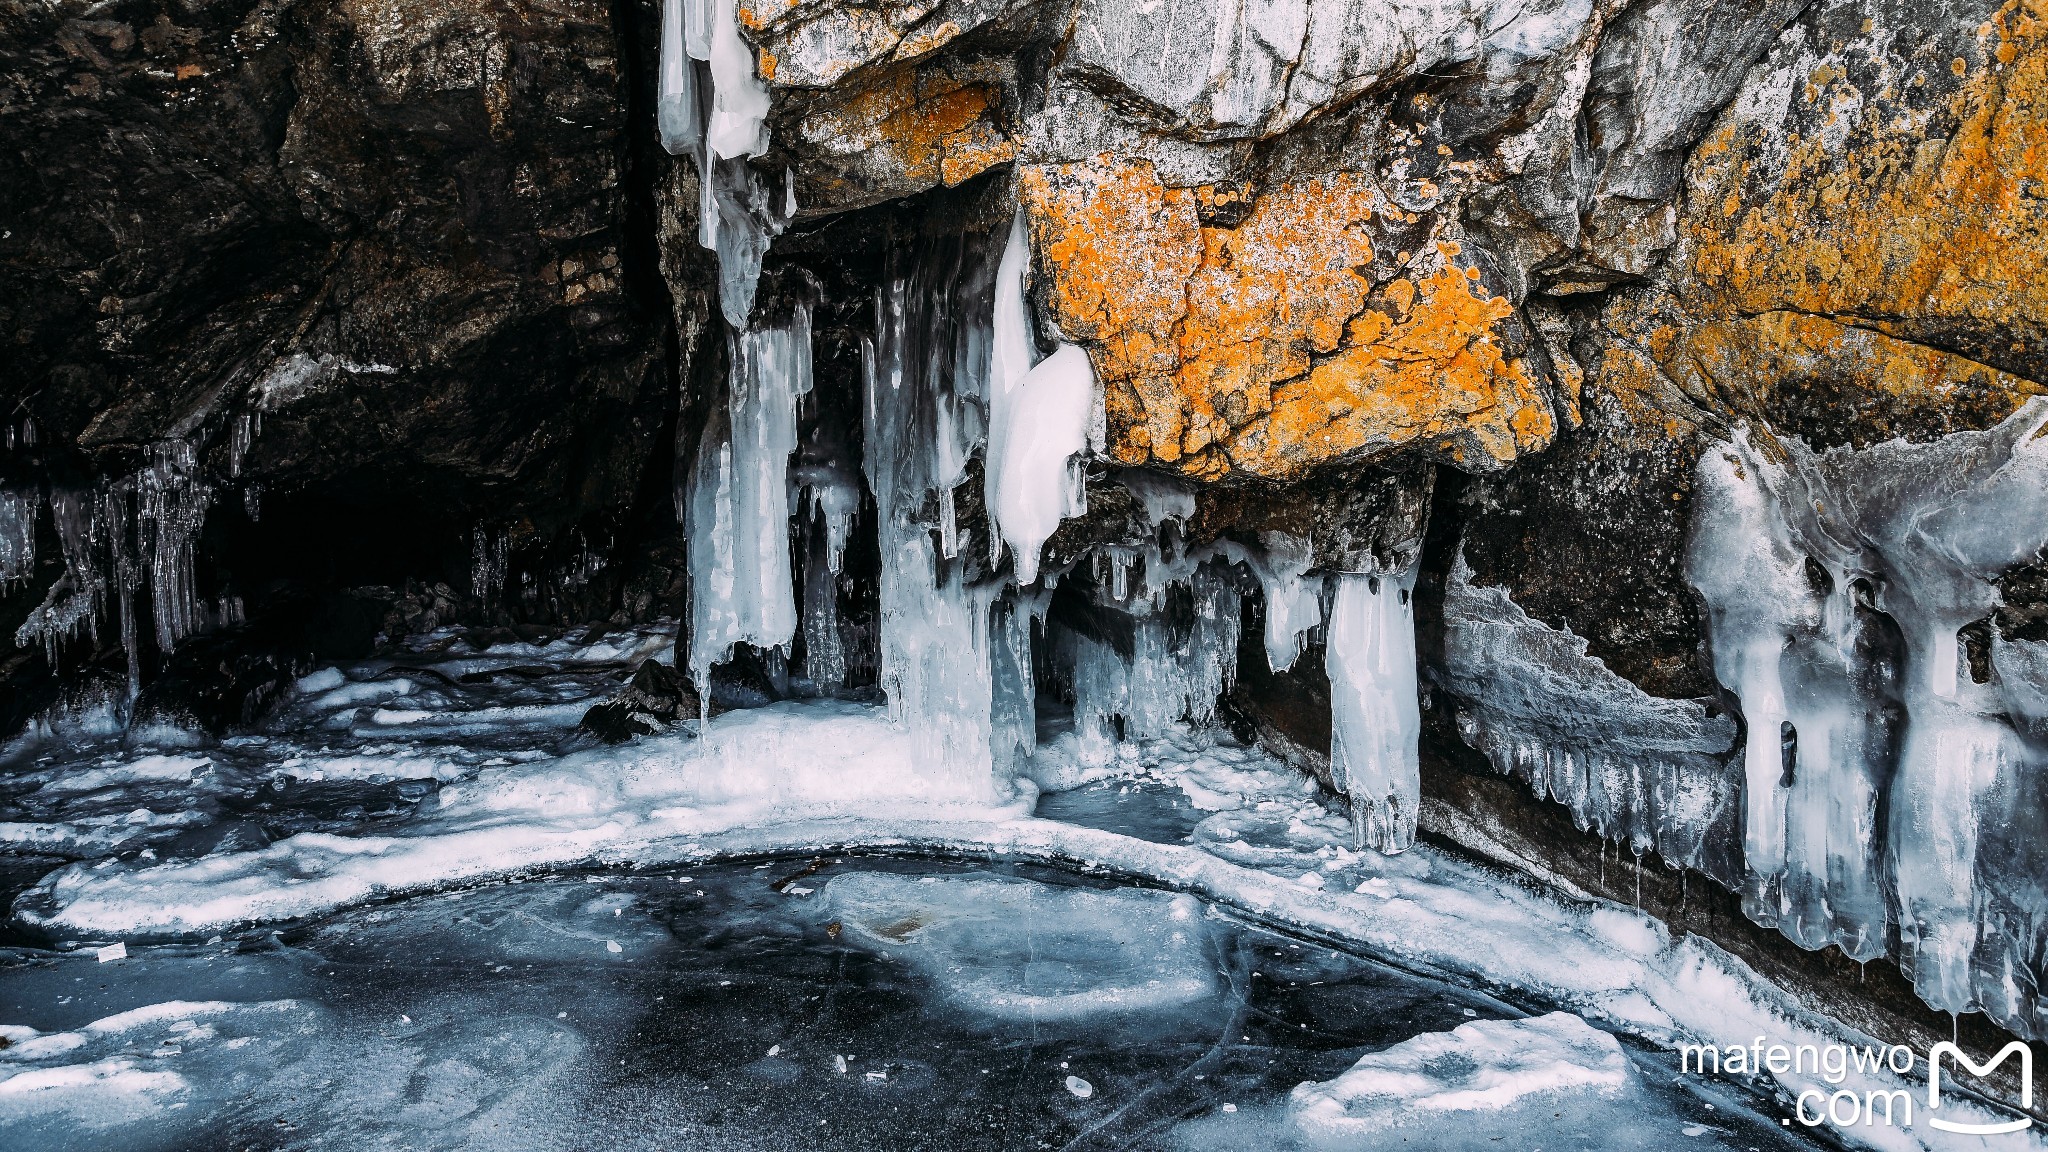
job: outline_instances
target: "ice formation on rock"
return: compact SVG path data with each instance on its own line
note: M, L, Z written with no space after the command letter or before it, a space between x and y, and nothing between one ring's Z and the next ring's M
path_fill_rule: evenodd
M0 489L0 589L27 578L35 566L35 525L41 502L37 493Z
M1267 530L1258 534L1262 550L1245 549L1238 553L1260 582L1266 606L1265 648L1269 665L1275 672L1290 669L1301 651L1304 635L1323 623L1322 579L1308 576L1312 563L1312 550L1309 541L1277 531Z
M2038 895L2035 841L2048 822L2048 804L2030 781L2047 762L2033 705L2042 691L2037 646L1996 636L1969 655L1959 634L1999 606L1998 576L2038 559L2048 542L2048 400L2035 399L1996 427L1917 444L1903 441L1817 452L1795 439L1747 430L1703 459L1685 570L1707 603L1715 673L1740 701L1748 732L1744 755L1745 908L1809 949L1834 942L1855 959L1882 955L1891 916L1916 990L1935 1008L1959 1012L1977 1006L2022 1032L2041 1035L2038 940L2048 908Z
M1737 735L1733 719L1709 712L1701 702L1655 698L1587 654L1587 640L1532 619L1500 588L1478 587L1461 551L1447 579L1442 616L1444 655L1431 678L1458 699L1457 724L1463 740L1486 755L1496 769L1526 781L1539 796L1567 805L1579 826L1627 844L1637 854L1655 850L1664 860L1718 874L1705 858L1709 831L1731 826L1740 788L1725 765Z
M729 659L735 644L744 642L763 649L788 648L798 626L790 562L790 456L797 446L797 400L811 390L811 330L809 306L799 300L787 325L734 333L725 404L715 407L705 426L689 488L686 528L691 578L691 674L700 691L708 691L711 666Z
M1037 366L1022 284L1030 253L1022 210L1013 219L996 278L988 404L989 424L985 477L986 502L998 532L991 534L992 559L999 559L998 536L1013 551L1017 583L1027 586L1037 580L1041 547L1064 518L1085 513L1085 477L1081 465L1096 394L1095 380L1085 351L1067 343Z
M1350 798L1360 845L1393 854L1413 845L1420 802L1419 754L1420 718L1412 595L1416 574L1413 568L1403 574L1340 573L1325 640L1332 710L1331 771Z
M769 245L795 214L794 182L785 185L780 205L766 177L748 162L768 149L769 88L757 73L753 50L739 34L734 0L664 0L656 124L665 152L692 157L699 175L699 243L719 256L721 311L732 328L745 329L751 313L763 259Z

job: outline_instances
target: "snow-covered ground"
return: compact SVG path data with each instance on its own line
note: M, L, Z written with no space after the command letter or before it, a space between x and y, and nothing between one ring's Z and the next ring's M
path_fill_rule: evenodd
M473 652L454 639L418 656L312 675L267 733L189 748L113 740L21 747L8 793L22 819L4 827L19 849L79 858L45 877L15 902L18 920L47 934L61 960L25 952L24 964L91 965L88 950L120 942L131 958L113 962L153 973L158 958L212 955L197 941L265 939L263 925L374 923L375 910L319 919L372 901L578 866L621 870L695 869L711 860L805 856L854 849L962 855L1136 880L1184 896L1133 891L1049 895L994 879L937 888L884 877L819 876L817 908L837 907L834 941L900 955L955 1010L1038 1023L1096 1002L1171 1017L1202 1001L1210 969L1189 926L1222 911L1298 937L1363 951L1406 969L1506 997L1518 1006L1561 1010L1642 1046L1617 1085L1609 1071L1615 1052L1560 1023L1547 1041L1562 1054L1526 1093L1501 1094L1500 1116L1534 1098L1598 1096L1587 1108L1633 1108L1647 1081L1676 1079L1674 1045L1870 1042L1805 1011L1734 959L1696 938L1671 940L1658 924L1628 908L1577 905L1424 847L1393 857L1355 851L1348 818L1287 767L1210 731L1112 747L1065 736L1039 749L1030 780L1000 794L950 776L919 777L909 738L880 709L833 700L786 703L726 714L700 739L685 732L613 748L593 745L571 730L582 708L663 643L660 632ZM322 1015L339 1009L296 985L279 994L215 982L207 1001L132 1027L113 1010L105 1018L17 1026L0 1087L1 1121L43 1133L92 1113L116 1122L181 1100L230 1099L243 1065L221 1054L221 1069L181 1072L185 1035L214 1030L190 1046L199 1055L255 1048L265 1063L368 1050L370 1032L352 1032ZM1192 1105L1185 1143L1219 1147L1207 1124L1264 1124L1262 1142L1372 1147L1375 1117L1406 1115L1359 1085L1397 1083L1396 1064L1322 1070L1321 1088L1224 1113ZM1416 1100L1455 1096L1456 1084L1511 1067L1480 1057L1508 1040L1421 1028L1386 1039L1415 1043L1439 1083L1415 1084ZM502 1067L474 1069L465 1116L484 1110L494 1076L534 1080L584 1059L547 1031L503 1040L523 1054ZM1855 1126L1841 1135L1875 1147L1992 1147L1922 1126ZM1743 1144L1715 1126L1649 1107L1648 1134ZM1775 1078L1782 1093L1912 1087L1887 1075L1854 1075L1844 1085L1789 1073ZM604 947L638 946L622 906ZM381 1098L321 1096L331 1113ZM196 1000L177 980L157 1002ZM1018 944L1014 926L1057 925ZM158 1031L182 1052L158 1063ZM1972 1119L1963 1100L1944 1105L1950 1119ZM645 927L645 939L672 939L672 929Z

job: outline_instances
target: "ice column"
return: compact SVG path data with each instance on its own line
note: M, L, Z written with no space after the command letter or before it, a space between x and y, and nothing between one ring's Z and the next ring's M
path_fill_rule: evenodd
M993 790L990 587L970 587L960 551L952 494L982 438L978 406L989 363L989 333L979 310L960 307L976 298L978 285L962 282L975 268L955 244L938 244L921 253L911 275L895 277L877 296L877 336L864 348L865 472L877 506L880 559L880 679L893 718L914 735L912 771L952 793L964 788ZM926 519L926 507L936 509L936 525Z
M40 502L36 493L0 489L0 589L31 576L35 563L35 524Z
M1331 687L1332 722L1331 761L1333 775L1350 797L1360 845L1391 854L1413 845L1420 799L1419 768L1420 718L1412 598L1415 570L1403 575L1340 573L1326 637L1326 665Z
M790 504L789 457L796 446L798 398L811 388L811 332L808 306L800 301L788 326L735 334L726 403L707 420L688 497L688 545L692 595L690 670L700 692L708 692L711 666L729 659L734 644L744 642L764 648L788 647L797 626L789 548Z
M985 465L985 498L997 531L991 534L991 559L1001 559L998 538L1014 552L1017 584L1026 586L1037 580L1040 549L1064 518L1086 512L1083 461L1095 399L1095 380L1085 351L1066 343L1037 367L1022 282L1030 257L1022 209L1013 219L996 279L988 404L989 434Z

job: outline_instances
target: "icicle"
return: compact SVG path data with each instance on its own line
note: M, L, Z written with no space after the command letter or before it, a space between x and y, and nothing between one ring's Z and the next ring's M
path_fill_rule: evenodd
M799 301L789 326L735 334L726 403L706 424L688 499L688 537L691 580L691 672L701 694L708 693L710 667L730 658L733 645L742 641L764 648L787 647L797 626L789 557L789 459L797 444L796 401L811 388L811 331L808 305Z
M0 589L29 577L35 567L35 524L41 501L36 493L0 489Z
M769 87L757 74L754 52L741 36L735 12L735 0L716 0L716 14L712 25L709 61L713 78L713 101L707 137L713 159L759 157L768 149L766 121L770 103Z
M973 298L975 285L960 283L961 261L936 251L923 256L911 276L894 278L877 295L877 332L863 347L865 410L864 467L877 507L881 605L879 677L893 717L915 736L913 772L959 784L993 789L991 636L990 609L995 589L968 587L960 562L942 558L932 544L932 526L918 518L928 499L944 508L943 496L961 481L979 429L967 416L987 374L987 336L979 315L959 311L957 297Z
M1290 669L1300 653L1304 636L1323 621L1319 579L1306 579L1313 558L1309 541L1270 529L1259 534L1262 550L1241 549L1225 543L1224 553L1247 564L1259 581L1265 598L1266 618L1264 641L1269 666L1276 672Z
M989 444L985 469L985 501L998 531L991 536L991 558L999 558L998 533L1014 553L1017 583L1024 586L1036 581L1040 550L1062 519L1085 511L1085 478L1070 462L1088 450L1088 424L1095 405L1095 379L1085 351L1064 343L1050 358L1036 365L1022 281L1030 257L1022 209L1014 217L997 274L989 383Z
M494 604L502 598L508 569L508 538L502 533L493 533L486 526L478 525L472 532L472 550L471 595L489 604Z
M696 70L687 47L685 7L689 0L664 0L660 50L660 80L657 109L657 123L662 146L670 155L694 155L703 144L702 113L699 107Z
M1331 686L1332 718L1331 763L1333 775L1350 797L1360 846L1392 854L1413 844L1420 799L1419 768L1420 716L1411 594L1416 572L1397 575L1340 574L1326 640L1326 664Z

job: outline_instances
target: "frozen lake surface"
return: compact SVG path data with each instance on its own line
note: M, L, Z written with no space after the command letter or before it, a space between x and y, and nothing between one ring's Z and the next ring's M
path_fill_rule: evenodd
M209 944L138 946L122 961L17 950L0 973L0 1015L13 1042L0 1057L0 1127L10 1147L120 1149L373 1147L440 1148L945 1149L1399 1147L1402 1131L1368 1107L1350 1131L1303 1125L1295 1086L1338 1078L1360 1058L1417 1037L1522 1014L1494 997L1249 926L1185 897L997 864L865 857L726 863L684 872L574 875L412 898L277 931L250 931ZM1793 1145L1733 1093L1705 1095L1670 1085L1657 1058L1614 1046L1618 1092L1604 1094L1564 1076L1541 1108L1543 1136L1524 1148L1779 1148ZM1439 1079L1475 1079L1477 1064L1437 1053Z
M1677 1076L1672 1046L1685 1037L1744 1044L1757 1032L1823 1042L1843 1035L1706 942L1677 938L1627 907L1572 903L1425 845L1395 857L1354 850L1349 815L1292 769L1211 729L1112 745L1049 728L1026 781L994 795L909 771L908 736L876 707L842 701L795 701L721 715L703 740L683 731L605 748L574 725L641 660L666 654L673 633L652 629L495 644L450 631L400 654L306 676L270 721L221 741L169 728L126 732L90 712L64 717L0 755L0 879L12 904L0 970L0 1146L44 1148L1394 1148L1787 1148L1790 1078L1746 1085Z

